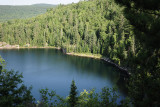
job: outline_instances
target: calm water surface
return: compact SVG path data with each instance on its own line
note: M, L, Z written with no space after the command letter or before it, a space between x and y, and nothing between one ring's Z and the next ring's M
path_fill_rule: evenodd
M32 92L33 96L37 99L41 99L40 98L39 90L43 88L47 88L50 90L55 90L57 94L62 96L65 97L69 94L71 81L74 79L79 92L83 91L85 89L89 90L95 88L96 92L100 92L102 88L106 86L110 88L115 87L117 87L121 96L119 100L124 97L125 97L125 87L122 76L121 75L117 69L103 61L95 59L73 56L66 55L61 52L61 51L53 49L17 49L7 50L3 49L5 50L0 50L0 55L4 58L7 63L7 69L9 70L13 69L16 71L22 72L24 77L23 80L24 80L24 84L28 86L33 86Z

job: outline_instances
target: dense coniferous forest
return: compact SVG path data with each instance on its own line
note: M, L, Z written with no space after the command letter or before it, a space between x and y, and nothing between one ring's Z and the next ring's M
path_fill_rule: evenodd
M38 17L26 20L21 20L9 21L1 25L0 36L2 41L6 42L12 45L16 44L22 46L29 44L32 46L51 46L60 47L65 49L69 52L86 53L101 54L110 58L115 62L120 65L128 66L132 56L133 58L137 53L135 45L135 41L134 34L132 30L132 26L129 23L124 16L122 12L123 8L121 8L111 0L94 0L92 1L84 1L77 4L63 5L58 6L56 9L52 9L48 10L46 14L38 16Z
M134 0L128 1L124 0L120 1L121 0L114 0L120 5L125 7L124 10L124 14L128 21L132 24L134 28L133 31L134 31L136 40L138 40L140 44L141 51L138 55L133 62L134 66L134 71L129 81L129 94L132 99L135 106L146 106L150 107L151 106L156 106L154 107L160 106L160 99L156 96L160 94L160 45L160 41L159 43L160 37L160 28L159 30L160 24L160 1L158 0L151 0L153 1L147 0Z
M56 7L56 5L44 4L36 4L32 5L22 5L18 6L14 5L16 6L4 5L0 5L0 22L2 22L15 19L24 19L32 17L34 17L40 14L44 14L47 10L47 9Z
M148 1L150 0L132 0L128 1L124 0L90 0L86 1L81 1L76 4L64 5L60 5L54 9L50 9L44 14L31 19L10 21L0 24L0 40L9 44L13 45L17 44L23 47L27 44L30 44L30 46L39 46L37 47L49 46L60 47L68 52L85 53L100 54L105 57L109 58L115 63L121 66L129 68L128 70L131 74L127 84L129 91L129 95L130 101L127 99L124 100L120 106L124 106L126 107L130 106L141 107L145 106L148 107L156 107L160 106L160 101L159 97L160 93L160 43L159 45L160 35L159 27L160 25L160 14L159 10L160 6L160 2L157 0ZM87 94L87 97L84 92L81 100L79 96L77 101L76 91L71 89L76 89L75 83L72 81L72 88L70 89L74 92L69 94L73 94L75 99L69 98L70 104L74 106L78 104L81 106L80 104L93 107L92 104L95 104L95 106L112 106L110 107L116 106L115 101L116 96L113 96L112 103L107 96L109 96L109 90L105 88L102 90L102 94L100 94L100 98L93 92ZM44 104L47 104L45 95L47 94L48 90L42 90L41 93L43 97ZM63 102L68 99L62 99L58 96L62 105L67 106ZM55 95L53 92L49 94L50 96ZM84 100L86 97L90 100ZM103 100L98 101L101 97ZM74 100L72 103L71 99Z

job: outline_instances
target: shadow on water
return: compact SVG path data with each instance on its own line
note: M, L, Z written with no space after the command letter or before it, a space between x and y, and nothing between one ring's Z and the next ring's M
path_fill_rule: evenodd
M117 68L107 62L106 62L103 60L91 58L82 57L76 56L64 55L65 58L66 56L67 61L73 64L79 69L83 69L79 72L91 75L95 75L105 79L106 78L111 82L113 83L111 84L116 84L115 88L117 86L119 91L123 93L125 95L127 95L128 91L126 87L127 79L128 79L128 75L123 73L124 72L122 72Z

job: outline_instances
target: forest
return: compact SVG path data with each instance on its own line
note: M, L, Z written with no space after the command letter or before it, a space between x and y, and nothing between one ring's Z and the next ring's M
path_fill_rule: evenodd
M138 0L140 1L134 0L127 1L125 0L86 0L80 2L76 4L73 3L68 5L60 5L53 9L48 9L46 13L38 16L37 17L24 20L17 20L5 22L0 24L0 41L2 41L12 45L19 45L23 47L27 44L30 44L30 46L36 46L41 47L50 46L59 47L66 50L68 52L85 53L100 54L108 58L120 66L126 67L131 74L127 85L129 92L129 96L130 101L127 100L128 103L123 103L125 107L131 106L140 107L146 106L147 107L156 107L160 106L160 48L159 50L160 44L159 42L160 38L160 29L159 31L160 23L160 1L156 0ZM106 103L108 99L104 99L105 106L110 103ZM101 92L105 91L104 95L108 95L106 89ZM91 96L94 100L92 103L94 102L96 98ZM72 102L77 101L75 97ZM102 96L100 98L108 98ZM114 105L109 105L112 107ZM74 107L75 105L70 106Z
M16 6L18 5L13 6L7 5L0 5L0 22L4 22L9 20L20 19L25 19L37 16L37 15L44 14L47 10L47 9L56 7L56 5L44 4L36 4L32 5L20 5Z
M56 9L52 9L48 10L45 14L38 16L38 17L25 20L21 20L9 21L1 24L0 31L0 37L1 41L6 42L12 45L16 45L25 46L26 44L30 44L30 46L51 46L60 47L65 49L69 52L86 53L101 54L110 58L119 65L123 65L128 68L129 64L127 63L131 62L133 56L134 56L141 50L135 47L135 43L134 34L132 30L132 27L126 19L122 13L123 8L121 8L115 3L111 0L108 1L104 0L100 1L96 0L93 1L84 1L77 4L63 5L58 6Z

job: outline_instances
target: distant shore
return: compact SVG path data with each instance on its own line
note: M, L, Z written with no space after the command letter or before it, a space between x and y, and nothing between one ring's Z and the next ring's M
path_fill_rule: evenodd
M60 50L62 48L58 47L54 47L50 46L42 47L32 46L34 47L0 47L0 49L39 49L37 48L42 49L48 49L46 48L56 49Z
M11 45L5 42L0 42L0 49L25 49L38 48L49 48L60 49L58 50L62 49L60 47L48 46L48 44L45 44L47 45L42 47L40 46L41 47L36 46L32 46L29 44L23 45L25 46L15 45Z
M68 55L78 56L83 57L87 57L91 58L100 59L102 58L102 55L98 54L85 53L75 53L71 52L73 53L65 53Z
M68 53L64 53L67 55L78 56L82 57L86 57L90 58L99 59L109 63L113 65L123 71L125 71L129 76L130 74L126 68L124 67L122 67L112 61L108 58L104 57L103 56L99 54L85 53L78 53L70 52ZM21 47L18 45L8 45L4 46L0 46L0 49L48 49L46 48L50 49L48 48L53 49L61 50L61 48L59 47L48 46L42 47L33 46L31 47L32 46L26 47Z
M60 47L48 46L40 47L36 46L32 46L24 47L25 46L22 47L18 45L9 45L5 43L4 44L6 45L2 45L1 44L0 49L48 49L46 48L61 50L61 48ZM76 56L87 57L91 58L100 59L102 58L102 55L98 54L86 53L76 53L72 52L70 53L66 53L64 54Z

